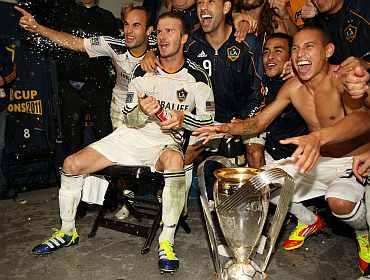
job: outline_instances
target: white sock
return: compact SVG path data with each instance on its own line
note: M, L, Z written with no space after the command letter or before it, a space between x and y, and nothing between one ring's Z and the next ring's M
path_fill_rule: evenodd
M162 195L162 213L163 229L159 237L159 242L162 242L164 240L168 240L172 243L174 243L174 237L178 221L183 209L185 201L185 173L183 169L179 170L165 170L163 174L164 176L165 184Z
M185 197L184 212L183 210L184 215L187 215L188 211L187 203L188 201L189 192L191 187L193 175L193 164L188 164L190 165L185 165L184 169L185 173L186 189L185 193Z
M75 230L75 219L77 208L81 198L81 193L84 181L84 176L74 176L68 175L62 172L61 177L61 187L59 191L59 200L60 216L62 223L61 230L68 234Z
M314 224L316 222L317 218L316 214L315 214L301 203L296 203L292 202L290 206L288 211L297 218L300 222L305 224L308 225ZM270 202L276 205L277 204L280 197L281 196L276 196L272 198L271 197Z
M363 232L368 230L368 228L366 218L366 209L365 204L363 200L362 200L358 202L357 203L351 213L344 215L339 215L332 212L332 214L343 222L347 224L353 228L357 233Z

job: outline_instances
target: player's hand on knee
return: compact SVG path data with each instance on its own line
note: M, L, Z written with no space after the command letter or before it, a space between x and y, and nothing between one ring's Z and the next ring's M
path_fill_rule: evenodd
M14 6L15 9L22 14L22 15L19 21L19 25L26 30L32 32L38 32L38 30L40 26L33 16L30 13L18 6Z
M297 146L297 147L293 154L292 153L292 158L298 170L302 173L308 172L312 170L316 164L319 159L320 155L320 139L317 133L314 132L307 135L299 136L286 139L280 141L281 144L293 144Z
M152 117L153 116L160 110L160 107L158 101L152 96L148 96L143 93L139 93L138 96L138 100L140 108L141 111L145 114Z

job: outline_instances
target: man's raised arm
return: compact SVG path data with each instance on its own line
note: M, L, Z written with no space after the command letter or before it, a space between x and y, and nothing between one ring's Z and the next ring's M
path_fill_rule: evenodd
M76 51L85 52L85 46L84 48L83 38L76 37L70 34L62 32L57 31L39 24L30 13L23 9L18 6L13 7L22 14L22 16L19 21L19 25L26 30L33 33L36 33L51 40L60 46L66 48Z

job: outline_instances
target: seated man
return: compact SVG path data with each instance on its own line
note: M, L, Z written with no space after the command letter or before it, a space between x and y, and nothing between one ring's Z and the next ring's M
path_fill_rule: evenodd
M324 195L333 214L335 216L355 229L359 246L359 255L362 262L370 263L369 253L368 226L366 222L366 209L363 201L364 189L361 183L351 174L353 155L357 155L370 148L370 135L367 126L370 121L369 96L356 100L349 98L344 88L342 80L336 71L338 67L329 64L328 60L334 51L334 46L322 30L312 27L306 27L297 32L294 37L292 51L292 62L298 76L287 81L279 92L276 99L254 118L227 124L205 128L201 128L196 132L202 137L206 136L213 132L229 133L235 135L255 134L265 130L268 125L290 104L294 106L306 122L311 133L307 139L320 139L321 130L337 124L341 128L336 130L332 141L311 141L305 140L300 143L294 138L280 142L284 144L300 144L292 155L293 161L288 160L275 166L283 169L295 178L296 187L291 206L290 212L296 216L300 222L307 225L306 231L313 232L320 222L311 219L316 216L305 207L297 203L316 197ZM305 238L296 238L296 248L301 247ZM321 152L309 153L315 148L321 145ZM343 137L337 137L341 132Z
M190 130L213 122L213 95L206 74L198 69L194 63L184 58L183 47L188 37L186 28L181 17L174 13L165 13L158 20L157 26L158 44L163 71L144 74L139 65L135 70L126 97L126 104L123 109L125 125L118 128L111 134L70 156L64 162L61 186L59 194L60 212L62 223L61 230L56 231L51 238L32 249L33 253L41 255L50 253L60 248L77 244L79 237L75 227L75 218L77 206L80 200L85 176L114 164L131 165L149 165L155 170L163 172L165 183L162 198L163 215L162 213L163 229L159 237L159 262L160 270L166 272L172 272L177 270L179 263L173 249L175 230L185 202L185 185L183 151L182 147L185 140L184 129ZM163 109L171 109L170 115L160 123L156 115L163 113Z

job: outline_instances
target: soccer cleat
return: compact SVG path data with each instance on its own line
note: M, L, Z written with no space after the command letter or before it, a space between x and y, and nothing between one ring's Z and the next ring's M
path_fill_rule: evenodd
M161 273L175 273L179 266L179 261L175 254L174 250L173 249L173 245L169 240L165 240L161 242L160 241L159 251L158 249L159 261L159 268Z
M358 262L359 268L364 275L369 275L370 273L369 262L370 264L370 252L368 234L364 234L360 235L360 234L356 236L358 247L358 253L359 257L358 258Z
M79 236L76 230L72 231L72 235L68 235L63 232L64 231L59 230L55 230L51 237L40 244L36 246L32 249L32 253L36 255L42 255L49 254L55 251L60 248L64 247L68 247L77 244L79 241Z
M302 223L298 221L298 223L296 227L293 232L289 235L289 237L283 244L283 248L286 250L293 250L301 247L304 243L305 239L317 232L321 230L325 227L325 223L321 217L317 215L316 217L317 217L316 221L314 224L308 225Z

